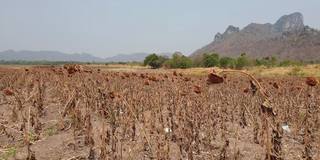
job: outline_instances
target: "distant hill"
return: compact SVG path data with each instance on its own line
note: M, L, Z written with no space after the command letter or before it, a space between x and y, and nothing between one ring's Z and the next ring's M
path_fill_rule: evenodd
M137 62L141 62L143 61L145 57L149 55L149 53L141 53L125 54L121 54L114 56L106 58L102 58L94 56L90 54L84 53L79 54L77 53L73 54L69 54L56 51L32 51L24 50L20 51L8 50L6 51L0 52L0 60L11 61L16 61L20 60L27 61L43 61L41 60L50 61L67 61L88 62L130 62L134 61ZM164 53L160 55L164 55L170 57L172 53Z
M213 42L195 51L191 56L193 58L199 57L205 53L214 52L218 53L222 56L226 56L235 57L245 52L249 57L258 58L270 56L275 56L281 59L304 60L320 60L320 31L317 30L304 25L303 16L301 13L296 12L289 15L285 15L273 24L267 23L264 24L252 23L240 30L238 27L230 25L223 34L217 33L214 38Z
M95 61L96 62L100 62L104 61L104 59L97 57L91 55L86 53L77 54L68 54L56 51L32 51L24 50L20 51L9 50L1 52L0 53L0 60L13 61L21 60L28 61L43 61L41 60L50 61L70 61L87 62L91 62Z
M149 55L148 53L134 53L132 54L119 54L111 57L107 57L105 60L108 62L127 62L132 61L141 62L143 61L145 57Z
M145 59L145 57L149 55L151 53L134 53L132 54L120 54L115 56L109 57L105 59L108 62L128 62L132 61L141 62ZM167 56L167 57L171 57L172 54L170 53L160 53L160 55Z

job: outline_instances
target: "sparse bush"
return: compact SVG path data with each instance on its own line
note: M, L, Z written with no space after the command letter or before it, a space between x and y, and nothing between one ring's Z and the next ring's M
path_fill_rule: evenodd
M295 66L299 66L303 64L300 62L289 60L284 60L280 62L279 65L280 67Z
M268 67L273 67L277 65L277 58L273 56L269 57L265 57L261 59L256 59L256 61L255 65L260 66L262 65Z
M293 68L292 69L288 74L288 75L293 76L304 76L305 74L301 68L302 67L296 66Z

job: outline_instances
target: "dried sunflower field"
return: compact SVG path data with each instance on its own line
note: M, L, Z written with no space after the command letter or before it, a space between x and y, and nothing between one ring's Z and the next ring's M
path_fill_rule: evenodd
M216 71L208 69L208 75L200 76L187 75L178 71L170 70L148 72L147 70L126 72L121 71L108 71L77 65L67 65L63 66L20 68L0 68L0 159L26 159L30 160L57 159L73 160L82 159L118 159L122 160L139 159L157 159L161 160L172 159L204 160L208 159L227 160L231 159L236 160L282 160L320 159L320 91L317 79L312 77L255 77L243 71Z

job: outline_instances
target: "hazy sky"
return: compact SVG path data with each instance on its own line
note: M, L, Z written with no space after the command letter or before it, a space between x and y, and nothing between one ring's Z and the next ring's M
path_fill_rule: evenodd
M305 23L315 28L320 29L320 0L225 0L221 1L213 0L0 0L0 51L9 49L20 50L56 50L71 53L78 52L84 52L93 54L97 56L105 57L121 53L148 52L167 52L180 51L186 54L190 54L195 50L212 41L216 32L223 32L230 23L241 28L252 22L265 23L269 22L273 23L282 15L298 11L304 15Z

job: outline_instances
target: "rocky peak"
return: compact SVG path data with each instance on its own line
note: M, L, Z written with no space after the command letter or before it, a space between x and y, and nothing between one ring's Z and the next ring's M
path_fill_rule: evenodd
M223 35L219 32L215 35L214 40L217 41L222 40L223 39Z
M234 27L236 26L229 25L225 32L223 34L224 36L229 35L233 33L239 32L240 31L239 27Z
M215 35L214 41L220 41L226 37L227 36L233 33L236 33L240 31L241 30L237 27L235 27L231 25L229 25L225 32L222 34L219 32Z
M289 15L285 15L280 18L274 25L273 27L276 32L285 32L300 31L304 29L303 15L301 13L297 12L296 12Z
M239 56L239 53L245 52L249 57L258 58L276 55L281 59L304 60L320 60L320 56L319 52L320 48L320 31L304 25L302 13L298 12L283 16L274 24L268 23L260 24L262 23L251 23L239 31L239 28L233 26L229 26L224 33L217 33L214 38L215 40L207 45L195 51L190 57L196 57L205 53L213 52L218 53L222 56L235 57Z

